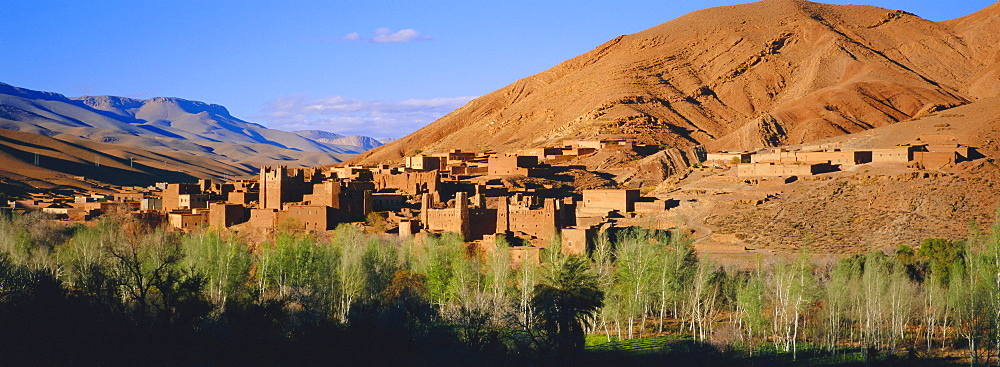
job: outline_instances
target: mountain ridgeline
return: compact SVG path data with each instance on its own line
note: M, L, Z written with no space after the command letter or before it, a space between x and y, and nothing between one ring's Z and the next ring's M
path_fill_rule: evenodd
M1000 2L957 20L933 22L904 11L857 5L831 5L799 0L766 0L753 3L700 10L635 34L621 36L539 74L530 76L475 100L405 138L357 156L353 162L370 163L394 160L418 150L431 153L454 149L491 149L499 151L558 143L564 139L594 138L602 134L629 135L640 141L682 147L703 144L710 149L734 150L803 143L880 127L998 95L1000 89Z
M10 140L0 140L0 152L20 162L8 162L2 176L19 180L24 178L58 184L66 184L57 173L67 173L58 162L88 162L94 167L98 166L98 156L104 156L106 164L114 159L123 162L127 168L154 166L161 171L177 171L204 178L228 178L256 173L261 165L317 166L337 163L381 144L378 140L363 136L346 136L319 130L290 132L272 129L234 117L221 105L175 98L157 97L144 100L113 96L88 96L71 98L55 93L36 91L0 83L0 135ZM15 143L29 138L21 133L40 134L35 147ZM163 176L160 171L146 170L150 180ZM65 143L83 148L66 150ZM81 155L74 155L68 151L79 151ZM74 171L71 176L82 175Z

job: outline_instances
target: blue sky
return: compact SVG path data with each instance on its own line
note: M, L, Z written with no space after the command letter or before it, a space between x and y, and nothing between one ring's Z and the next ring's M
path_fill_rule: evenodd
M238 118L285 130L320 129L345 134L363 134L378 138L401 137L473 99L587 51L619 35L635 33L698 9L747 2L715 0L673 1L476 1L217 1L98 1L4 0L1 13L5 15L0 25L0 82L31 89L58 92L71 97L83 95L115 95L142 98L169 96L225 105ZM822 2L864 4L908 11L931 20L945 20L966 15L992 4L994 0L827 0Z

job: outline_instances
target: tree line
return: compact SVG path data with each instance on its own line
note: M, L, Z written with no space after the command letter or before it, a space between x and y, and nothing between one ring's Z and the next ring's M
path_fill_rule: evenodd
M327 236L285 230L259 243L232 233L207 228L185 233L148 225L127 215L107 215L92 225L60 225L37 213L0 218L0 352L17 364L36 364L39 360L62 364L144 364L155 359L160 364L275 364L331 360L360 363L417 364L520 362L576 353L583 349L585 333L618 340L666 334L683 335L735 357L788 352L795 358L803 347L833 356L859 351L869 355L889 354L931 356L962 351L972 363L996 363L1000 343L1000 230L972 234L967 241L927 240L915 249L902 245L893 253L874 252L818 263L805 253L789 257L767 257L742 267L723 267L696 255L688 239L677 233L636 228L601 233L586 256L562 256L557 239L541 252L541 265L527 262L512 268L510 248L504 242L489 250L475 250L453 235L402 241L345 224Z

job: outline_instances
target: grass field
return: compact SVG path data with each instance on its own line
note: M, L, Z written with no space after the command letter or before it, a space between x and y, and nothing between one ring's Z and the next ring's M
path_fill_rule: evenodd
M611 342L606 335L587 335L587 356L585 365L611 365L624 363L626 365L661 365L665 363L676 365L717 366L851 366L938 366L961 365L960 361L952 358L933 358L905 357L884 354L866 355L864 351L856 349L843 349L834 355L818 347L806 344L800 344L796 356L772 346L762 348L752 356L741 350L721 350L710 344L696 341L687 335L671 335L620 340L616 337L611 337Z

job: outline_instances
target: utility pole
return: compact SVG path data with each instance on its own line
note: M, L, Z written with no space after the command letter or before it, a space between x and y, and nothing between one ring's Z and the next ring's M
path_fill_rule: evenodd
M34 153L34 165L38 166L39 164L39 157L38 153Z
M100 167L100 156L95 155L95 165L96 167Z
M130 161L130 168L131 168L135 167L133 165L134 157L129 157Z

